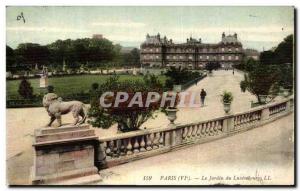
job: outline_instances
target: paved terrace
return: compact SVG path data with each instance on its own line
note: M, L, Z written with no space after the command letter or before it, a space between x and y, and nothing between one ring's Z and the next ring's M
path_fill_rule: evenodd
M131 164L142 164L143 168L137 168L130 166L131 170L126 170L127 174L121 174L118 169L126 168L126 165L124 165L105 170L103 174L109 176L110 172L120 174L119 178L112 178L111 181L124 177L134 177L135 170L142 171L151 169L163 171L166 168L166 174L169 170L174 175L174 170L179 173L189 162L187 158L182 159L182 156L192 159L197 158L198 164L190 163L190 166L186 168L185 172L190 172L193 165L196 169L201 167L201 173L205 173L204 169L210 167L202 164L208 164L212 160L216 161L227 157L222 155L227 153L228 157L236 156L235 164L238 157L248 152L242 152L245 146L254 153L258 152L256 147L260 145L255 141L251 141L252 138L260 138L260 141L264 142L264 138L271 138L266 140L271 145L276 145L279 147L262 147L268 149L272 152L276 152L284 139L288 143L282 143L282 147L285 152L277 155L290 159L289 155L293 155L293 150L286 150L285 148L292 149L290 141L293 124L292 115L274 122L281 125L283 133L277 131L280 126L276 125L276 128L268 128L267 134L262 132L263 137L255 135L249 135L250 140L242 138L237 137L244 136L249 132L237 136L236 140L232 142L228 141L236 138L233 137L229 138L211 143L195 146L184 150L157 156L166 161L171 161L171 159L176 159L177 163L165 163L160 159L152 161L155 157L135 162ZM33 159L33 151L31 147L34 129L45 125L48 121L48 116L44 108L27 108L23 109L7 109L7 144L7 168L9 182L12 184L29 184L29 169L32 165ZM220 101L220 94L225 90L233 92L234 98L232 108L232 112L245 111L249 109L251 100L257 100L254 96L248 93L242 93L239 87L239 83L243 78L243 74L236 72L234 76L231 71L214 71L213 76L205 78L196 85L191 87L186 91L200 91L203 87L207 92L206 106L201 108L181 108L178 113L178 118L176 123L186 123L218 117L224 115L223 107ZM164 114L157 112L157 118L147 121L143 126L149 128L165 127L169 122ZM115 126L107 130L97 129L96 132L99 136L108 136L118 132ZM63 116L63 122L68 123L72 122L72 115ZM141 179L130 179L128 183L135 183ZM240 163L242 163L248 168L250 165L241 159ZM224 150L231 144L232 151ZM252 131L254 132L263 130L259 128ZM214 150L217 155L212 155ZM271 137L278 135L276 139ZM239 142L240 139L247 142ZM107 180L102 183L110 183ZM211 144L215 146L210 149ZM262 153L254 156L261 156ZM281 168L280 164L272 164L277 165ZM178 157L174 153L179 153ZM244 158L249 158L245 154ZM240 167L235 169L239 171ZM221 148L225 149L223 150L218 150ZM228 143L223 143L224 140Z

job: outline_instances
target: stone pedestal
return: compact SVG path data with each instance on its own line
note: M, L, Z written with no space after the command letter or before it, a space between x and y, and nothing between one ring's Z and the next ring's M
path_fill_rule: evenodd
M261 118L262 121L267 120L269 119L270 115L269 107L266 107L262 109Z
M47 88L48 86L48 77L46 76L42 76L40 79L40 86L38 87L43 88Z
M89 125L82 125L78 126L66 126L55 128L45 128L37 129L34 134L34 164L32 170L32 184L87 184L101 180L98 171L98 170L95 166L95 148L98 143L97 138L93 129L89 128Z

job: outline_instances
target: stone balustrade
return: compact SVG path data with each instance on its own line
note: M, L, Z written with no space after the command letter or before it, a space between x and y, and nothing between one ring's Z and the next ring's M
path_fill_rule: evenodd
M34 164L31 172L32 184L91 184L102 181L97 170L136 160L183 148L197 144L212 141L239 133L265 124L271 122L291 113L294 107L293 96L281 101L254 108L249 111L231 114L225 114L221 117L187 124L177 124L170 123L168 127L164 128L147 129L131 132L119 134L107 137L96 137L94 130L89 125L73 126L67 126L56 128L43 128L35 130L34 139Z
M152 156L196 144L211 141L222 138L244 131L260 126L286 115L293 111L293 97L277 102L257 107L245 112L236 113L213 119L187 124L171 124L166 128L147 129L133 132L124 133L104 138L99 138L98 161L97 163L100 168L105 168L113 166L135 160Z

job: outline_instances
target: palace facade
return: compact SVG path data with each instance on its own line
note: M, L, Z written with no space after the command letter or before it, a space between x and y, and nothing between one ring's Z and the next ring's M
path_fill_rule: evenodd
M196 69L205 67L206 64L216 62L220 63L221 67L226 68L231 68L235 64L241 63L244 55L243 50L242 44L238 40L237 34L230 35L226 35L223 32L221 40L219 43L202 43L201 39L188 38L185 43L173 43L172 39L167 39L166 35L165 37L161 38L160 34L155 35L151 36L147 33L146 40L141 44L140 59L142 67L156 67L161 68L174 66L175 67L183 67L191 69Z

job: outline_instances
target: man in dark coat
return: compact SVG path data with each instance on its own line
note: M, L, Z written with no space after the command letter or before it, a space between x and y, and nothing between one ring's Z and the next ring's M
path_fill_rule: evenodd
M204 102L206 95L207 95L205 90L203 89L202 89L200 94L201 100L201 106L204 106Z

